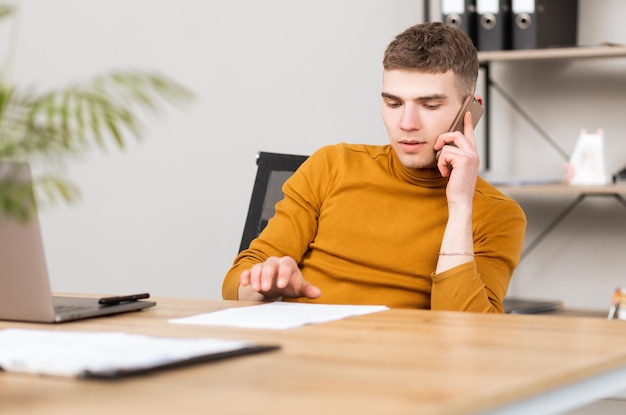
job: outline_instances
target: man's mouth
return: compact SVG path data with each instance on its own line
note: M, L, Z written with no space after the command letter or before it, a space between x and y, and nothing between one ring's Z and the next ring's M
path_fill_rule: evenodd
M404 150L407 151L415 151L422 148L425 144L425 142L417 141L399 141L399 143Z

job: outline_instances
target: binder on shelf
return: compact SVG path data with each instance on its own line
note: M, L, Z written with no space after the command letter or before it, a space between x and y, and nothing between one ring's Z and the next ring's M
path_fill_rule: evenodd
M477 40L476 36L477 24L476 0L441 0L440 5L441 7L442 19L447 25L461 29L471 38L475 46L477 46Z
M577 45L578 11L578 0L512 0L512 49L533 49L553 47L572 47Z
M480 51L495 50L506 50L511 49L511 0L476 0L476 4L477 18L478 22L476 31L477 41L477 49Z

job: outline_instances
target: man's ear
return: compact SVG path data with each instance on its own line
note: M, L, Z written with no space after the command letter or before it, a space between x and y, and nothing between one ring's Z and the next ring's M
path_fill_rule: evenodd
M475 97L478 102L481 106L484 106L484 104L482 96L478 95L475 96Z

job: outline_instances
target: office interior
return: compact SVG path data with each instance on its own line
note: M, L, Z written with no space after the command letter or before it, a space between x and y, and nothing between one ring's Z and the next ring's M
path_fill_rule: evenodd
M388 143L380 115L381 60L384 47L399 31L424 20L424 2L413 0L226 1L120 0L97 1L63 0L27 0L14 2L22 8L18 20L2 24L5 33L18 33L10 77L17 85L53 88L116 69L155 70L182 82L196 94L195 101L181 108L165 107L157 117L145 116L144 139L120 151L112 146L69 159L59 169L81 189L81 201L72 205L43 206L40 213L53 291L97 293L149 292L156 296L221 299L221 282L238 249L256 169L255 156L258 151L310 154L321 146L341 142ZM610 58L506 62L493 64L492 76L563 148L572 150L581 130L604 130L606 167L610 174L626 166L626 149L623 117L626 106L626 58ZM614 287L626 285L626 209L610 198L588 198L522 261L513 278L510 293L517 296L561 299L570 308L608 309ZM485 176L544 180L564 178L564 160L498 93L492 93L490 168L482 171ZM626 3L619 0L579 0L578 44L626 43L626 31L621 18L626 12ZM529 218L528 239L536 236L575 195L538 195L518 197ZM480 123L477 132L480 145L484 145L483 131ZM438 14L435 1L430 14ZM486 87L481 78L478 93Z
M40 215L53 291L61 292L110 293L150 292L154 296L219 299L222 279L237 252L256 170L255 156L258 151L310 154L321 146L339 142L388 143L380 116L381 61L383 49L396 33L424 19L424 1L408 0L229 1L223 0L111 0L105 1L55 0L12 0L22 9L18 19L0 23L0 60L6 65L10 39L17 33L15 53L8 72L15 83L23 87L53 88L116 69L153 69L177 79L196 93L196 101L180 109L164 108L159 117L145 117L144 141L130 143L124 151L111 147L68 159L59 169L81 189L82 199L74 205L43 206ZM626 166L626 149L623 117L626 106L626 58L612 58L494 63L492 77L565 149L572 150L581 130L604 130L607 173L611 174ZM569 308L607 309L615 287L626 286L626 209L611 198L593 197L585 200L518 266L509 293L518 296L562 299ZM563 160L498 93L492 93L490 169L482 169L485 177L533 180L559 180L565 176ZM626 31L621 18L626 12L626 3L620 0L579 0L578 45L626 44ZM528 239L534 239L576 194L537 194L518 197L529 218ZM623 413L623 401L613 398L570 413ZM476 133L484 149L484 119ZM481 78L478 93L486 87Z

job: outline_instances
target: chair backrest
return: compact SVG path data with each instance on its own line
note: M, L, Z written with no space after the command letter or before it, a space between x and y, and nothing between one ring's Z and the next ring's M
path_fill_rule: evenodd
M298 168L309 156L264 152L259 152L256 159L257 167L257 171L251 197L247 216L241 241L239 251L247 249L251 241L257 237L265 227L270 218L274 215L275 209L275 204L283 198L282 185Z

